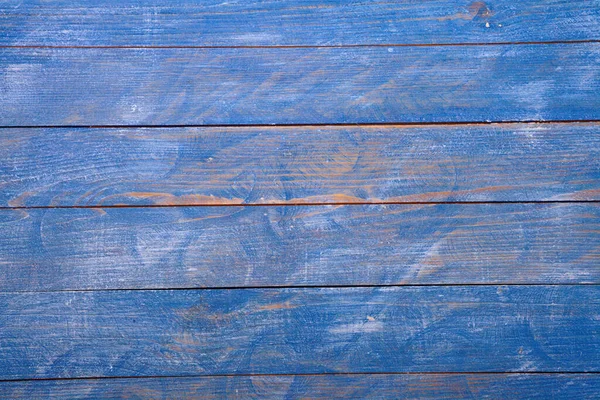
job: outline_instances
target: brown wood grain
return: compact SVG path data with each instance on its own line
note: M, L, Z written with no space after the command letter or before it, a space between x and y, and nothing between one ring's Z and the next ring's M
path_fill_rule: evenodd
M0 291L96 290L115 289L331 285L456 284L600 283L600 204L485 204L306 206L258 207L198 207L0 210Z
M43 380L12 382L0 382L0 396L7 398L52 398L63 399L148 398L152 399L173 398L200 399L221 399L225 398L242 399L350 398L373 399L389 398L400 399L465 399L480 398L504 400L509 399L532 399L544 397L555 399L596 399L600 384L600 375L595 374L424 374L407 374L302 375L238 376L162 378Z
M229 2L213 0L194 1L190 0L56 0L51 1L3 1L0 5L0 45L27 46L257 46L397 44L478 43L600 39L599 9L600 3L596 0L521 0L517 3L511 0L441 0L395 1L377 0L361 1L301 0L274 1L252 0Z
M595 123L577 124L550 124L444 125L420 126L173 128L144 128L100 129L68 128L35 129L19 128L0 130L0 205L8 207L55 206L284 204L476 201L537 201L600 200L600 125Z
M331 124L484 122L571 121L600 120L600 43L462 46L277 48L11 48L0 51L0 126L108 126Z
M474 286L238 289L230 290L173 290L0 293L0 379L60 379L102 377L138 377L206 375L356 373L461 372L600 372L600 360L597 356L600 346L600 285L536 286Z

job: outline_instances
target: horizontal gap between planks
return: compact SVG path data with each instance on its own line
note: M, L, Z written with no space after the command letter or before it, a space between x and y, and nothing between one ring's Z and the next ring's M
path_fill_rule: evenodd
M335 45L213 45L120 45L82 45L84 46L68 45L2 45L0 48L23 49L286 49L309 48L354 48L377 47L450 47L483 46L518 45L540 45L600 43L600 39L585 39L587 40L528 41L500 42L451 43L426 43L404 44L357 44Z
M247 377L266 377L321 376L366 376L373 375L386 376L409 375L424 375L433 376L437 375L444 376L469 375L551 375L598 375L600 372L596 371L559 371L561 372L535 371L526 372L518 371L462 372L370 372L339 372L317 373L294 373L272 374L265 373L247 374L225 374L203 375L167 375L145 376L110 376L68 377L47 378L5 379L0 379L0 382L17 382L40 381L70 381L93 380L104 380L127 379L137 380L160 379L180 379L203 378Z
M498 121L476 121L444 122L373 122L349 123L294 123L252 124L170 124L154 125L148 124L126 125L113 124L99 125L0 125L0 129L125 129L148 128L164 129L169 128L283 128L324 127L393 127L400 128L404 127L433 126L504 125L531 124L573 124L600 123L600 119L590 119L586 120L520 120Z
M290 289L294 290L307 289L341 289L364 288L400 288L423 287L493 287L497 286L528 287L545 287L600 286L600 283L512 283L500 282L498 283L425 283L421 284L417 283L404 284L400 283L394 284L356 284L334 285L280 285L246 286L186 287L160 288L111 288L89 289L66 289L50 290L28 291L0 291L0 295L21 294L60 293L82 293L105 292L141 292L188 291L208 291L255 290L275 290Z
M165 205L161 204L136 205L132 204L102 205L47 206L0 206L0 210L19 210L52 209L125 209L129 208L133 209L142 208L191 208L214 207L295 207L302 206L306 207L317 206L367 206L390 205L456 205L509 204L557 204L600 203L600 200L542 200L520 201L514 201L420 201L410 201L404 202L400 201L358 202L308 202L290 203L286 202L274 203L246 203L234 204L227 203L221 204L169 204Z

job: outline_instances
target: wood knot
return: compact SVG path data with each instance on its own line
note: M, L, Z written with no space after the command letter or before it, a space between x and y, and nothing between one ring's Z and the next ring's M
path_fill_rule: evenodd
M471 3L468 7L469 14L470 14L472 18L478 17L481 18L487 18L492 17L493 13L484 2L478 1Z

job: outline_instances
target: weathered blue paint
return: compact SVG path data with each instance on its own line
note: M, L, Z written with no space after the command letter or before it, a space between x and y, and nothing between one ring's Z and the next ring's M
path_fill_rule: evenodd
M566 399L596 399L600 389L600 374L522 374L395 374L312 375L288 376L275 375L265 376L242 376L118 379L101 379L0 382L0 396L4 398L49 398L72 399L140 398L165 399L179 398L194 399L262 399L343 398L370 399L392 398L397 399L468 399L479 398L505 400L510 399Z
M231 207L201 207L0 210L0 291L25 291L79 289L93 290L108 289L327 285L454 284L600 283L600 204L473 204L469 205L443 205Z
M458 286L448 287L193 290L12 293L0 295L0 379L236 374L282 374L348 372L490 372L500 371L600 372L600 286Z
M96 129L0 129L0 177L3 182L0 198L1 206L177 205L341 203L422 202L429 201L521 201L600 200L600 124L501 124L497 125L315 127Z
M600 43L578 44L417 47L188 49L36 49L20 48L4 49L0 54L0 126L53 125L95 125L280 124L511 121L569 120L599 120L600 113Z
M289 398L596 398L600 389L600 228L600 146L597 123L573 123L600 119L600 0L530 0L316 1L56 0L0 1L0 208L0 263L0 397ZM430 204L431 202L548 202L552 204ZM547 121L542 124L465 125L465 122ZM392 124L405 122L445 124L411 127ZM344 288L306 288L312 286L364 285Z
M0 1L0 45L23 46L238 46L396 44L466 43L563 41L600 39L600 2L596 0L485 0L356 1L340 0L307 0L281 1L251 0L228 2L217 0L187 1L177 0L91 0L51 1Z

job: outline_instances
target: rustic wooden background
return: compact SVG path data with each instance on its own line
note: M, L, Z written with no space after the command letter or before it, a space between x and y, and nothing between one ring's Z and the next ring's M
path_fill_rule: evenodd
M362 0L201 0L0 0L0 398L334 398L600 398L600 0Z

